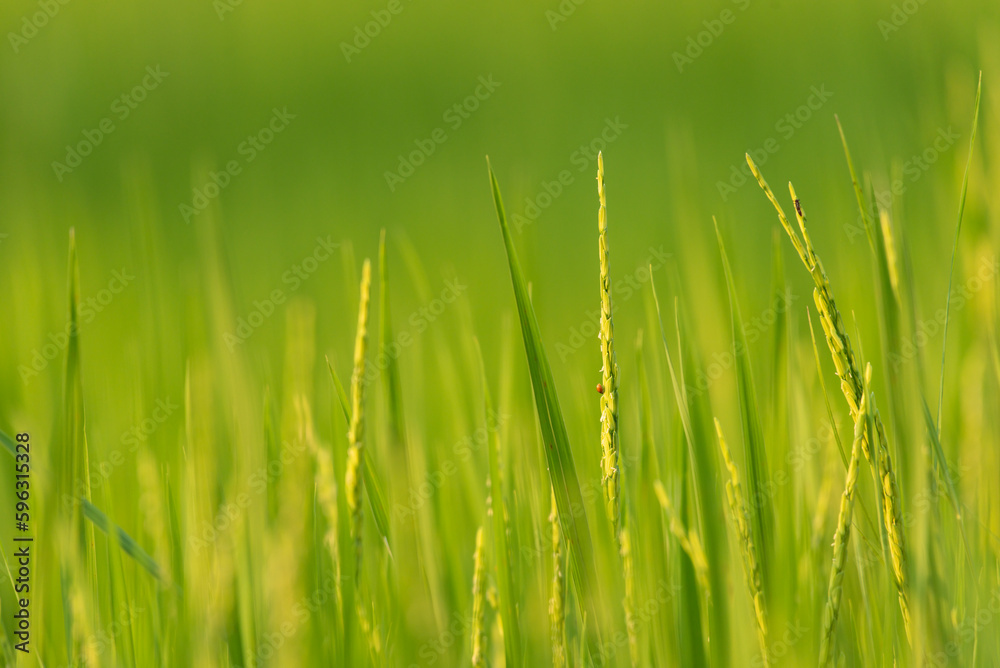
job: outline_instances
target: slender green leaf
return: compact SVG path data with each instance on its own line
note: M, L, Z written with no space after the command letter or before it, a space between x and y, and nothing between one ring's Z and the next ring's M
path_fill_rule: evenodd
M603 662L600 628L607 609L602 602L586 508L553 378L528 290L528 286L519 263L501 197L498 182L487 159L489 176L497 215L505 247L521 328L541 433L542 443L555 495L562 531L567 538L579 599L589 612L588 644L593 662Z
M483 397L488 436L489 482L490 508L492 515L494 549L500 610L503 627L506 665L514 667L523 665L523 647L521 642L519 617L511 554L508 539L507 507L504 495L503 472L500 461L500 437L496 424L489 418L493 413L493 406L481 352L476 339L482 380Z
M750 521L754 542L757 549L766 600L772 589L773 515L772 500L766 487L768 472L766 450L759 414L747 339L736 292L735 281L718 224L713 218L729 294L736 374L744 438L744 458L748 489Z
M83 516L91 522L100 530L117 541L122 550L131 557L151 575L158 580L165 582L160 567L150 555L130 536L122 529L114 524L104 513L85 498L80 498Z
M962 183L957 222L950 264L945 316L942 328L942 355L940 377L939 398L936 423L938 433L940 436L944 395L945 358L947 347L947 338L955 260L958 252L958 246L963 218L973 154L978 126L979 115L982 86L982 72L980 72L975 101L968 156Z
M390 431L394 445L406 456L406 436L403 410L401 382L397 356L387 349L394 341L390 307L386 244L386 233L384 228L380 234L379 251L380 289L380 326L378 354L377 359L384 360L383 373L385 397L389 420Z

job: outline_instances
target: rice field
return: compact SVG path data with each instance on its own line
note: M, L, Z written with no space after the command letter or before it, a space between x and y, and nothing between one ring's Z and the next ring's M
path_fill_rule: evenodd
M873 32L833 65L821 64L822 29L786 87L762 72L788 55L758 39L766 25L788 28L796 19L744 0L715 8L636 11L565 2L547 10L516 6L502 20L480 8L468 15L507 34L519 20L576 54L610 24L608 65L591 60L615 105L592 101L594 85L554 47L507 44L478 24L467 34L457 13L439 24L417 4L384 3L362 11L313 9L312 21L268 31L281 13L225 0L191 23L193 35L238 29L237 54L256 38L335 58L332 107L356 124L348 137L319 114L326 64L295 71L291 54L253 61L285 106L216 64L197 74L173 46L167 64L126 68L64 106L83 115L29 117L30 100L72 87L24 82L57 69L36 51L72 54L88 28L109 36L140 18L55 3L44 27L32 22L45 3L0 11L13 32L0 90L32 92L0 113L0 259L0 445L0 665L21 667L576 666L1000 666L1000 172L1000 67L995 10L965 2L948 12L929 3L802 14ZM670 91L635 100L622 74L670 19L669 47L645 72L677 78ZM409 75L434 89L392 123L351 96L391 82L403 100ZM411 52L448 60L412 31L436 25L471 61L442 69L405 62ZM512 65L546 50L564 83ZM905 83L852 67L880 53ZM197 127L197 113L229 94L240 103ZM533 99L552 137L518 114ZM922 58L920 38L949 55L947 66ZM724 69L747 64L754 90ZM720 89L682 94L697 76ZM167 29L192 10L160 10ZM557 126L563 104L579 110L569 127ZM123 50L146 66L149 44ZM97 46L83 61L96 72L103 56ZM322 48L324 19L338 28ZM497 48L496 72L483 57Z

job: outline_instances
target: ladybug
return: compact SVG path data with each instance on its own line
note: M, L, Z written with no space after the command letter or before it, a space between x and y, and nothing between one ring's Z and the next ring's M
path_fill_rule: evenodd
M603 394L604 392L604 388L602 384L598 383L596 387L596 389L599 394Z

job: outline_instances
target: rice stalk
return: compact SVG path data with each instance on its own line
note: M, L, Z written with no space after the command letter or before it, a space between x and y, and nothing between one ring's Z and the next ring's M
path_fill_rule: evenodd
M636 571L632 549L631 531L627 517L619 534L620 553L624 570L625 592L623 604L631 663L634 668L639 666L640 661L639 650L638 623L636 615Z
M720 422L717 418L715 422L720 448L731 479L726 482L726 493L734 525L737 532L742 553L745 578L753 605L758 637L761 648L764 665L768 666L767 635L767 622L766 609L764 601L763 582L757 551L750 528L750 519L745 503L739 474L724 438Z
M472 667L477 668L485 668L487 664L486 660L487 646L487 635L485 621L486 602L485 597L486 560L485 556L483 527L481 526L477 529L475 543L473 585L472 592L473 598L472 621Z
M394 342L390 303L385 229L383 228L380 235L379 250L380 289L379 294L379 331L378 358L383 367L385 400L389 419L390 432L393 445L398 448L405 460L407 456L406 438L398 355L388 349Z
M501 626L503 630L505 665L514 667L522 665L522 647L516 597L515 578L516 571L512 562L506 506L503 491L503 470L501 466L500 439L497 425L489 418L493 413L493 406L479 344L477 338L475 342L480 364L484 411L488 443L489 474L487 480L487 515L491 519L493 532L493 547L495 558Z
M708 578L709 570L708 563L698 535L694 531L690 531L685 527L666 492L665 488L660 480L655 480L654 485L654 490L663 511L667 519L669 531L674 535L682 549L692 562L699 584L707 594L711 591Z
M833 560L830 573L826 605L824 609L820 640L819 667L824 668L829 664L832 657L833 638L841 602L847 552L851 529L854 495L856 485L859 460L859 452L870 422L869 407L870 398L871 364L866 367L863 394L855 424L853 444L833 542Z
M699 524L715 566L708 569L708 588L705 593L712 606L708 612L710 646L713 666L726 666L729 660L728 603L723 575L726 571L726 547L722 508L716 496L716 479L717 463L713 457L706 420L711 413L709 397L705 392L689 392L685 379L685 368L695 371L700 365L681 316L679 299L675 297L675 323L677 339L676 365L668 343L655 283L650 266L650 286L685 445L680 450L680 516L691 517ZM683 627L681 651L685 665L706 663L697 591L702 579L698 574L699 567L689 558L681 561L681 623ZM690 490L687 483L690 474Z
M323 447L317 442L313 442L312 453L316 461L316 472L315 476L316 492L316 501L327 522L327 530L323 537L323 541L330 553L338 583L340 579L341 568L338 543L338 512L336 475L332 457L329 451Z
M355 568L355 581L359 580L362 569L362 527L363 509L361 501L363 489L364 415L364 380L370 295L371 273L370 261L366 259L362 268L358 316L358 324L354 352L354 365L351 383L351 419L348 434L348 448L345 481L346 498L351 515L351 534L354 540L356 561Z
M747 479L749 510L747 516L754 545L762 592L766 601L772 590L770 576L772 556L774 514L771 502L771 495L767 489L767 453L760 419L746 330L736 294L736 283L717 221L712 217L727 284L730 306L736 376L744 442L744 460Z
M856 422L863 394L863 382L853 350L821 261L816 254L807 231L801 204L791 184L789 188L795 207L797 223L802 235L800 239L752 158L747 154L746 159L759 184L776 210L780 221L800 258L810 273L815 284L813 295L842 390L850 409L852 417ZM908 567L903 529L901 502L883 425L876 406L870 407L874 429L865 432L861 445L862 452L871 465L877 481L876 487L881 497L883 522L891 556L893 576L897 591L901 613L908 638L910 637L910 615L908 597Z
M551 490L551 512L549 516L549 521L551 529L553 575L549 603L550 631L552 647L552 660L553 668L567 668L568 662L566 636L566 575L564 567L565 557L554 490Z
M556 497L561 527L566 536L579 600L587 611L590 622L586 626L587 646L593 660L600 661L604 647L601 637L602 622L606 615L596 567L593 541L590 533L581 485L577 474L564 416L559 401L551 368L542 343L540 329L529 294L527 281L519 262L495 175L488 161L488 170L495 207L507 257L512 286L514 293L541 435L541 448L544 452Z
M602 363L602 391L600 401L601 408L602 482L608 515L616 534L620 524L620 463L618 420L618 369L614 346L614 333L612 312L610 267L607 228L606 200L603 159L599 151L597 177L599 201L598 224L599 236L600 286L601 300L599 334Z
M363 467L364 491L369 501L376 527L391 557L392 555L389 541L390 537L390 524L387 509L387 503L381 476L374 466L371 457L370 450L366 448L363 452ZM350 425L352 412L350 405L350 399L329 357L325 360L333 382L337 400L348 425Z
M72 661L84 649L79 647L80 638L88 638L91 624L100 622L96 605L97 581L97 562L93 526L86 525L80 503L91 498L91 486L79 338L80 314L80 282L75 230L71 228L69 234L68 283L68 320L62 408L62 437L53 452L53 467L57 473L57 512L55 528L62 534L58 538L68 541L72 546L59 552L64 622L67 639L67 652ZM84 581L91 583L93 589L89 593L83 586Z

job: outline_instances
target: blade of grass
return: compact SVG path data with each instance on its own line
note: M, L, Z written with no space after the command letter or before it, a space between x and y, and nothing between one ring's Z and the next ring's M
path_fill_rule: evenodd
M955 261L958 250L958 245L961 231L972 160L978 125L982 83L982 72L980 72L975 101L968 156L962 183L957 222L950 264L947 296L944 322L942 328L942 354L939 391L939 398L936 424L939 437L941 429L944 390L945 358L946 357L948 324L950 315L951 295Z
M98 508L86 499L80 498L83 516L104 533L117 542L121 549L153 577L162 582L166 583L162 575L162 570L152 557L127 533L115 524Z
M531 302L526 281L519 263L503 205L497 180L487 158L488 171L497 215L503 239L522 332L529 371L542 437L542 444L556 497L561 525L568 543L580 602L589 612L590 622L587 626L587 638L592 660L599 661L603 649L600 637L601 621L605 616L594 557L594 550L583 496L576 470L565 424L548 360L542 344L540 329Z
M940 477L944 480L949 499L953 507L960 532L962 536L964 548L971 574L975 574L976 570L972 561L972 553L966 535L962 510L962 505L959 499L951 471L941 444L939 433L935 425L925 398L921 395L922 409L936 465L939 471Z
M378 355L376 359L385 361L383 368L384 391L389 420L390 431L393 443L405 459L407 451L400 375L397 355L387 351L387 347L394 342L390 308L386 242L386 233L384 227L380 233L379 252L380 290L380 322Z
M770 496L766 490L768 468L765 444L760 419L746 333L737 297L735 281L718 224L713 216L717 239L727 284L729 296L736 373L744 440L744 463L746 471L749 517L753 540L757 552L765 602L772 595L771 568L773 545L773 510Z
M711 602L709 622L713 665L723 666L728 663L728 618L724 576L726 571L724 555L729 551L725 541L723 519L716 482L718 469L713 453L706 448L710 442L705 431L705 417L712 412L705 394L688 394L685 382L685 365L695 368L694 351L686 343L679 305L675 303L675 323L677 331L677 365L675 366L667 339L652 271L650 266L650 282L653 299L685 444L681 451L680 471L681 479L680 516L685 517L689 515L699 520L708 558L712 560L708 573L706 594ZM686 588L681 601L686 612L682 624L690 624L685 632L691 639L684 650L693 658L704 654L700 624L689 623L701 618L697 606L691 606L690 590L695 569L694 563L681 562L682 587ZM700 642L694 642L692 634L696 634ZM690 492L686 482L690 479Z

